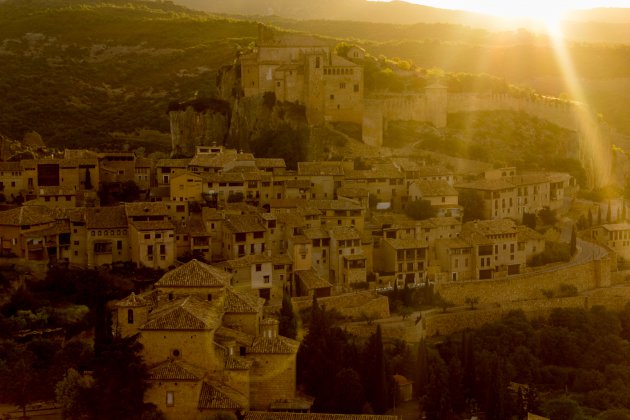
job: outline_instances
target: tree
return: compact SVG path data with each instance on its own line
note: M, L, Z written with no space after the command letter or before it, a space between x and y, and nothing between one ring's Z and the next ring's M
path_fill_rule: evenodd
M470 306L471 311L472 310L475 309L475 305L479 303L479 297L475 296L476 297L466 297L465 299L465 303Z
M138 341L138 335L127 337L115 337L107 344L102 347L95 357L94 384L86 399L90 408L90 418L97 419L135 419L140 417L145 409L143 401L145 392L148 387L148 371L141 354L143 346ZM124 404L112 404L113 401L124 401Z
M460 204L463 208L463 222L475 220L484 219L484 202L482 197L478 193L473 190L461 190L458 199Z
M42 378L38 377L37 371L32 367L36 360L35 356L31 351L19 349L16 344L10 341L0 342L0 393L3 401L14 404L22 409L23 418L26 418L26 406L33 401L37 400L39 396L38 387Z
M343 368L335 376L333 395L334 395L333 406L332 412L344 414L362 414L362 408L366 402L364 394L363 387L360 376L354 369L348 368Z
M286 289L283 294L282 305L280 311L280 318L279 331L280 335L290 338L295 339L297 338L297 320L294 313L290 295Z
M91 190L93 187L91 179L91 174L89 168L86 167L85 170L85 183L84 185L86 190Z
M591 210L589 207L588 212L588 226L589 228L593 226L593 215Z
M430 201L421 199L408 202L405 208L405 213L410 217L415 220L424 220L436 216L436 209L431 205Z
M575 255L577 251L577 233L575 225L572 228L570 242L570 255Z
M530 213L524 212L523 215L522 220L522 224L532 229L536 229L536 216L534 213Z
M375 333L371 335L364 349L364 381L367 399L376 414L383 414L389 406L389 397L386 367L384 357L383 345L380 325L377 325Z
M555 420L573 420L582 416L582 411L578 403L574 400L567 396L560 397L548 400L541 406L542 410L546 415Z
M611 202L609 199L607 207L607 212L606 219L607 223L611 223L612 221L612 213Z
M77 370L70 368L66 373L63 379L56 384L55 389L56 401L61 406L62 414L65 419L79 419L86 418L89 412L89 408L86 404L86 395L94 384L94 380L90 377L81 375Z

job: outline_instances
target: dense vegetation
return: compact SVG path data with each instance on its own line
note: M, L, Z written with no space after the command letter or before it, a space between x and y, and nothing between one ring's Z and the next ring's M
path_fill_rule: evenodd
M630 410L630 391L627 386L630 380L630 305L618 313L597 306L589 310L577 309L554 309L547 320L527 320L522 312L511 312L501 321L489 324L475 331L446 337L433 345L419 351L419 358L426 358L428 363L418 374L420 388L427 395L424 406L431 418L448 419L466 411L473 401L491 419L523 418L526 410L559 419L590 419L607 411ZM621 419L629 419L629 412L617 411Z
M161 144L145 141L138 133L144 128L168 133L169 125L166 112L171 101L183 101L199 96L208 97L215 93L216 69L233 60L238 49L249 44L257 34L254 22L240 22L217 18L163 2L72 0L57 1L35 0L10 0L0 4L0 91L5 93L0 104L0 133L19 140L26 131L34 130L41 134L46 144L59 147L82 147L121 148L125 142L134 147L143 146L149 151L170 148L169 140ZM113 133L128 133L122 141Z
M9 292L10 282L2 281L5 291L11 298L0 307L0 403L10 403L23 407L31 402L57 400L69 418L121 418L138 418L141 412L155 412L153 408L144 406L142 398L145 390L146 367L140 355L141 345L136 342L136 337L124 338L113 336L110 313L106 306L109 300L122 298L135 288L132 277L156 280L159 273L147 269L141 272L123 271L108 273L86 270L51 269L44 280L28 282L15 292ZM86 371L93 371L90 378L81 374ZM117 400L124 400L126 404L111 404Z

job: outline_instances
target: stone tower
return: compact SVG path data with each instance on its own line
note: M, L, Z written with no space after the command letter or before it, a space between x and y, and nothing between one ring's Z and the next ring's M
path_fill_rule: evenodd
M324 123L324 114L325 94L324 75L323 71L324 67L327 63L327 56L324 50L320 52L313 52L305 54L305 98L308 122L312 125L320 125Z

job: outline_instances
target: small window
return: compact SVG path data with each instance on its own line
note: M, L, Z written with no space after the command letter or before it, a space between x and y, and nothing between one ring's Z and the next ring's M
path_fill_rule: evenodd
M134 322L134 316L133 309L128 309L128 314L127 312L128 318L128 324L133 324Z
M172 352L173 357L176 357L177 358L181 356L181 353L179 349L174 349Z
M172 391L167 391L166 394L166 405L169 406L174 406L174 392Z
M270 277L269 275L265 275L263 279L263 280L265 284L269 284L270 282Z
M256 269L255 267L256 272L260 272L262 269L262 264L256 264Z
M151 237L151 235L149 234L144 234L144 239L150 239Z

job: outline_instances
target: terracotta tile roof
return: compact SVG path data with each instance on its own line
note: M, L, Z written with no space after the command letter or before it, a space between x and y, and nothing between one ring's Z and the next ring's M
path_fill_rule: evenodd
M228 393L226 392L226 387L221 387L221 389L217 386L204 382L199 396L198 407L199 410L206 409L239 409L246 408L241 401L237 402L234 397L235 397L234 392Z
M238 292L230 288L226 289L224 304L224 311L227 313L260 313L266 300L255 296Z
M520 225L516 227L518 232L517 237L519 242L530 240L540 240L544 239L544 236L532 229L524 225ZM626 225L626 229L630 230L630 225Z
M21 172L22 169L21 164L18 160L18 162L6 162L2 161L1 163L0 161L0 172Z
M617 231L630 230L630 224L626 223L617 223L613 224L604 224L600 226L605 230L612 231Z
M249 370L253 364L253 360L249 360L242 357L231 355L226 358L225 363L225 369L230 370Z
M364 208L360 203L349 200L307 200L307 207L315 208L321 210L361 210Z
M128 224L125 212L125 208L122 206L118 206L114 207L101 207L85 208L86 229L92 229L119 228L127 228Z
M251 254L238 258L224 261L216 264L218 265L216 266L234 268L239 268L250 267L254 264L270 263L272 261L271 257L263 254Z
M422 240L418 239L410 238L399 239L389 238L385 238L384 241L389 244L395 249L408 249L425 248L428 246L426 242Z
M221 169L227 164L236 160L237 158L237 151L233 149L225 149L222 153L210 154L198 154L193 157L190 161L188 166L195 166L211 168Z
M178 360L168 360L154 367L149 370L149 380L161 381L166 380L189 381L199 381L207 374L203 368Z
M297 271L294 273L299 277L306 287L309 290L332 287L332 284L323 278L318 275L314 270L310 269L311 270Z
M245 413L244 420L398 420L398 417L393 415L382 415L360 414L340 414L318 413L304 413L282 412L273 412L249 411Z
M215 305L208 301L193 295L183 298L168 302L160 306L150 313L147 322L140 328L143 330L215 330L221 323L221 318Z
M395 179L404 177L403 173L395 166L392 164L374 164L371 169L365 170L356 170L350 171L346 174L345 178L349 180L352 179L358 180L359 179L376 179L380 178L387 179Z
M310 180L306 179L299 179L295 180L286 180L285 183L285 187L288 188L309 189L311 188L311 184Z
M453 248L471 248L472 244L467 241L463 238L446 238L444 239L438 239L434 242L436 247Z
M329 232L324 229L320 228L311 228L309 229L304 229L303 232L304 236L310 239L319 239L330 238Z
M369 196L369 191L364 188L353 186L343 186L336 190L337 195L350 198L361 198Z
M487 180L489 179L481 179L470 182L454 185L458 189L472 189L488 191L508 190L516 188L514 184L503 179Z
M124 204L127 217L142 216L169 215L168 209L165 203L159 202L135 202L131 203L126 203Z
M344 176L344 169L341 162L298 162L298 174L302 176Z
M220 269L194 259L164 274L155 284L156 287L223 287L230 284L231 275Z
M289 228L298 227L302 227L306 225L306 221L304 217L294 212L283 212L276 215L278 223L282 224Z
M204 182L213 183L241 183L245 182L245 178L243 173L239 172L223 172L219 173L201 173L202 178Z
M162 220L158 221L133 221L129 223L132 225L139 231L167 230L175 230L175 225L169 220Z
M181 168L186 168L191 160L192 159L186 158L184 159L159 159L157 162L156 167L160 167Z
M299 346L299 342L282 336L272 337L274 338L258 336L247 350L248 354L252 353L265 354L293 354L297 353Z
M50 223L56 221L51 215L51 211L47 208L43 206L31 205L33 206L24 206L1 212L0 213L0 225L20 226L25 225L33 225Z
M225 218L224 217L223 213L215 208L206 207L202 207L202 219L205 221L211 221L222 220Z
M286 168L286 164L284 160L285 159L277 158L256 158L255 161L255 165L259 168L261 169L266 168Z
M152 159L143 157L137 157L135 161L135 167L138 168L148 168L152 167L154 163Z
M123 299L116 303L115 307L138 307L147 306L149 303L142 296L136 295L133 291L127 298Z
M412 183L411 185L415 185L419 190L422 196L426 197L439 196L455 196L459 194L456 189L443 180L419 180Z
M337 240L361 239L361 236L359 232L356 228L349 226L338 226L340 227L335 227L329 230L330 237Z
M233 215L228 217L225 221L225 228L235 233L240 233L255 232L266 231L266 229L260 222L258 216L252 215Z
M517 232L517 227L515 222L510 219L500 219L496 220L482 220L465 223L462 227L463 232L475 232L482 235L513 234Z
M211 235L207 230L205 224L200 216L201 215L193 215L188 219L187 226L188 232L191 236L196 237L203 237Z
M233 329L222 325L216 330L214 335L215 339L222 342L229 341L234 341L238 344L247 347L251 346L255 337L251 335L238 330Z
M60 224L59 221L52 226L44 229L42 229L33 231L33 230L24 233L24 237L35 238L40 238L46 236L52 236L57 235L63 233L70 233L70 226L68 220Z

